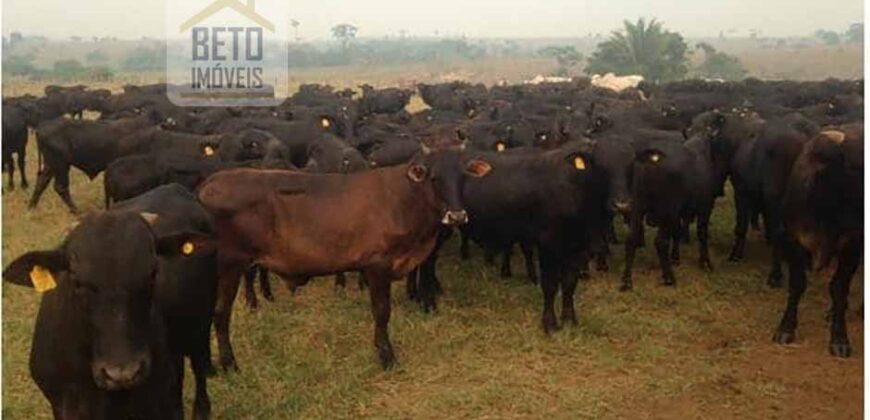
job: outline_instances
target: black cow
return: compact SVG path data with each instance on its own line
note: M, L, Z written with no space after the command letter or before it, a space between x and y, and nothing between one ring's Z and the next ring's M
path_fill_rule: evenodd
M123 155L119 151L121 144L119 140L125 136L161 122L162 118L157 112L151 112L141 116L110 121L93 121L71 120L60 118L41 123L37 130L37 142L39 150L44 159L45 166L40 169L33 194L28 205L31 209L35 207L49 182L55 177L54 188L73 214L78 212L69 191L69 173L71 165L78 168L92 179L105 169L110 162Z
M28 183L25 170L26 156L26 149L28 137L28 127L35 127L38 123L38 112L35 97L4 98L2 106L2 163L3 171L8 172L8 190L14 190L14 181L15 163L12 155L16 157L21 179L21 188L28 188Z
M575 323L574 293L580 269L588 258L595 231L602 222L605 192L594 160L592 143L585 141L572 141L554 150L522 153L470 152L471 156L478 157L489 164L486 177L467 179L462 189L462 195L468 214L467 234L476 241L497 249L503 249L515 242L531 244L538 248L542 290L544 295L542 325L545 332L550 333L558 328L553 302L560 289L562 294L562 322ZM434 306L433 292L436 288L434 275L422 275L420 291L424 306ZM434 265L433 257L423 265Z
M720 191L726 176L730 176L734 189L736 214L735 237L729 260L736 261L742 259L749 220L754 212L760 212L764 219L765 234L771 243L771 267L767 282L772 288L781 286L782 272L781 264L782 252L781 242L784 229L782 222L782 197L791 168L805 143L817 128L813 123L798 115L784 117L769 121L762 120L755 114L741 114L703 114L696 119L692 132L705 131L712 142L717 187ZM706 125L699 128L697 122Z
M209 418L210 404L205 378L212 369L210 346L210 334L216 299L217 277L216 253L193 250L193 255L181 258L174 256L159 256L159 276L155 296L164 320L170 359L179 377L179 386L183 383L184 357L189 357L195 378L196 390L194 405L194 418ZM159 187L133 199L117 203L112 210L157 214L157 219L151 224L151 229L158 237L171 235L178 232L190 232L207 237L213 236L213 224L210 216L187 189L176 183Z
M683 224L697 219L697 233L699 245L699 262L703 269L712 270L708 246L708 234L709 220L715 198L713 182L713 167L709 140L702 136L695 136L685 143L671 140L661 140L653 141L636 148L637 152L633 172L630 218L630 231L625 244L626 261L620 290L627 291L633 288L632 277L633 265L636 249L642 244L644 221L658 228L655 245L665 285L672 286L677 283L671 264L679 261L679 247Z
M362 115L377 114L392 114L402 111L408 104L413 92L404 89L394 88L388 88L375 90L371 85L365 84L360 86L363 93L359 103L360 112Z
M789 289L788 302L773 340L782 343L792 343L795 338L798 304L806 288L806 272L809 267L826 268L835 257L837 265L829 286L831 301L830 354L839 357L850 357L851 347L847 333L845 316L851 279L856 272L863 253L863 224L864 206L863 187L864 125L860 123L833 129L826 129L805 144L791 171L783 198L784 218L786 233L784 241L785 254L789 267Z
M163 282L172 280L174 274L162 271L161 258L175 259L186 258L208 250L210 246L201 235L183 232L160 236L151 227L155 215L128 211L95 214L85 217L57 249L29 252L14 260L3 272L4 280L45 291L36 322L30 357L31 376L51 404L55 418L91 418L96 419L141 418L155 419L182 418L181 391L178 381L179 375L169 358L166 333L159 303Z

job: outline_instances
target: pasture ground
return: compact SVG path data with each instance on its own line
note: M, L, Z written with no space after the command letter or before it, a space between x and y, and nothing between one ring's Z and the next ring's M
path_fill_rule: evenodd
M476 247L471 262L460 262L456 238L443 251L438 270L446 291L436 315L424 314L404 296L404 282L394 283L391 334L400 365L389 373L379 369L372 345L372 325L367 294L358 292L353 280L344 292L334 292L331 279L319 279L293 295L273 279L276 301L251 312L239 297L233 319L233 338L241 371L213 377L209 382L215 419L342 418L632 418L760 418L861 419L863 404L863 323L855 312L863 302L862 272L854 279L847 321L855 355L847 360L828 356L827 281L831 272L814 273L801 308L797 344L784 347L770 341L785 301L785 291L765 287L768 251L760 234L751 231L744 263L726 263L734 217L730 196L718 201L711 228L711 250L717 270L710 275L697 268L696 242L684 247L677 288L661 287L652 246L639 251L633 293L618 293L617 282L623 265L621 245L615 246L610 273L596 273L577 290L579 327L568 327L548 338L540 331L541 290L526 281L518 254L514 259L514 279L501 280L497 268L485 265ZM27 288L2 286L2 416L9 419L50 419L50 407L28 375L28 357L39 295ZM51 248L59 243L74 220L50 187L36 211L25 210L30 189L3 193L2 246L4 265L28 250ZM83 211L99 211L102 201L101 176L92 181L74 170L71 193ZM28 176L35 182L36 144L30 139ZM190 379L184 392L188 416L193 393ZM27 86L14 95L40 89Z

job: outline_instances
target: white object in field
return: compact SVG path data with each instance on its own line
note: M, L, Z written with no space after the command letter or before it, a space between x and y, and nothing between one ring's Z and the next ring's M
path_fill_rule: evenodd
M618 92L631 88L636 88L640 82L644 80L644 77L640 75L616 76L612 73L608 73L603 76L596 74L591 77L591 85L598 87L612 90Z
M544 76L538 73L534 78L524 81L523 84L527 84L536 85L544 83L556 83L571 82L573 79L565 77L549 76Z

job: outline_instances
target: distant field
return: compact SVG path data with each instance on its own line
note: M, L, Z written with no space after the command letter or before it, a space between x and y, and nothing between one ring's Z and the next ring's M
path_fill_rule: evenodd
M346 292L336 293L329 279L316 280L293 297L275 280L276 303L261 302L260 310L248 311L240 297L233 320L233 337L241 373L219 375L209 381L215 419L340 418L442 419L447 418L524 418L591 419L718 418L765 419L778 418L861 419L863 403L863 329L855 311L862 303L862 274L857 275L847 319L855 354L848 361L831 358L827 352L827 273L814 273L802 305L797 344L785 348L770 341L785 301L785 292L765 287L767 249L758 233L751 233L744 264L726 263L734 215L730 196L717 203L711 227L711 249L716 270L712 275L696 269L697 249L685 245L676 288L660 287L658 270L651 246L639 251L634 292L617 292L618 275L623 267L621 245L616 245L610 273L597 273L577 291L580 325L546 337L539 328L541 291L525 281L520 258L514 258L515 279L501 280L496 269L484 264L476 248L471 262L460 262L455 238L445 249L437 270L446 290L437 314L425 315L404 297L404 282L394 283L391 333L399 362L398 369L385 373L378 367L371 343L372 325L367 295L350 286ZM2 301L3 417L9 419L49 419L49 406L29 377L27 362L39 296L30 289L4 285ZM3 193L3 265L24 252L56 246L74 220L53 191L47 190L37 210L25 210L30 190ZM352 87L364 80L377 85L399 83L396 73L422 78L466 69L424 70L413 66L400 71L366 68L343 74L328 72L299 74L298 79ZM102 201L101 176L92 182L75 170L72 180L72 194L84 211L99 211ZM470 74L482 81L500 72L531 73L540 63L517 68L481 62ZM4 86L4 95L40 92L43 86L14 82ZM31 140L28 175L35 181L35 145ZM189 414L193 391L188 380L185 397ZM157 82L159 75L141 76L135 83Z

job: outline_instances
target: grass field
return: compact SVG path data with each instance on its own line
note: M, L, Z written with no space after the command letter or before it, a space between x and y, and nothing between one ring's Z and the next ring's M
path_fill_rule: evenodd
M239 301L233 320L233 338L241 372L219 375L209 381L215 419L350 418L442 419L447 418L631 418L798 418L841 419L862 418L863 328L855 311L863 301L861 276L856 276L847 320L855 354L848 360L834 359L827 354L828 329L824 318L828 303L826 281L830 273L814 273L801 309L798 343L784 348L770 341L785 300L785 292L765 287L767 249L758 233L750 233L745 263L726 263L734 214L730 197L717 203L711 229L711 250L717 270L710 275L696 268L696 245L683 247L683 264L677 269L678 287L669 289L659 285L659 272L650 246L639 252L633 293L617 292L618 275L622 268L621 245L616 247L610 273L595 273L577 292L580 325L546 337L539 328L541 291L524 280L520 257L514 260L515 279L500 280L497 269L484 264L477 248L471 262L460 262L455 239L443 251L438 270L446 291L437 314L426 315L404 297L404 283L394 283L391 334L400 365L389 373L380 370L371 344L372 324L367 296L350 287L344 292L334 292L331 280L314 281L294 296L275 281L276 301L251 312ZM50 407L30 378L27 365L34 321L40 297L30 289L3 285L2 416L8 419L49 419ZM3 191L3 265L25 251L56 246L74 221L50 187L36 211L25 210L30 191ZM102 201L101 177L90 183L82 173L73 172L72 194L83 211L98 211ZM35 145L31 141L28 173L35 182ZM188 380L185 399L189 416L193 390ZM34 87L18 87L19 91L39 91Z

